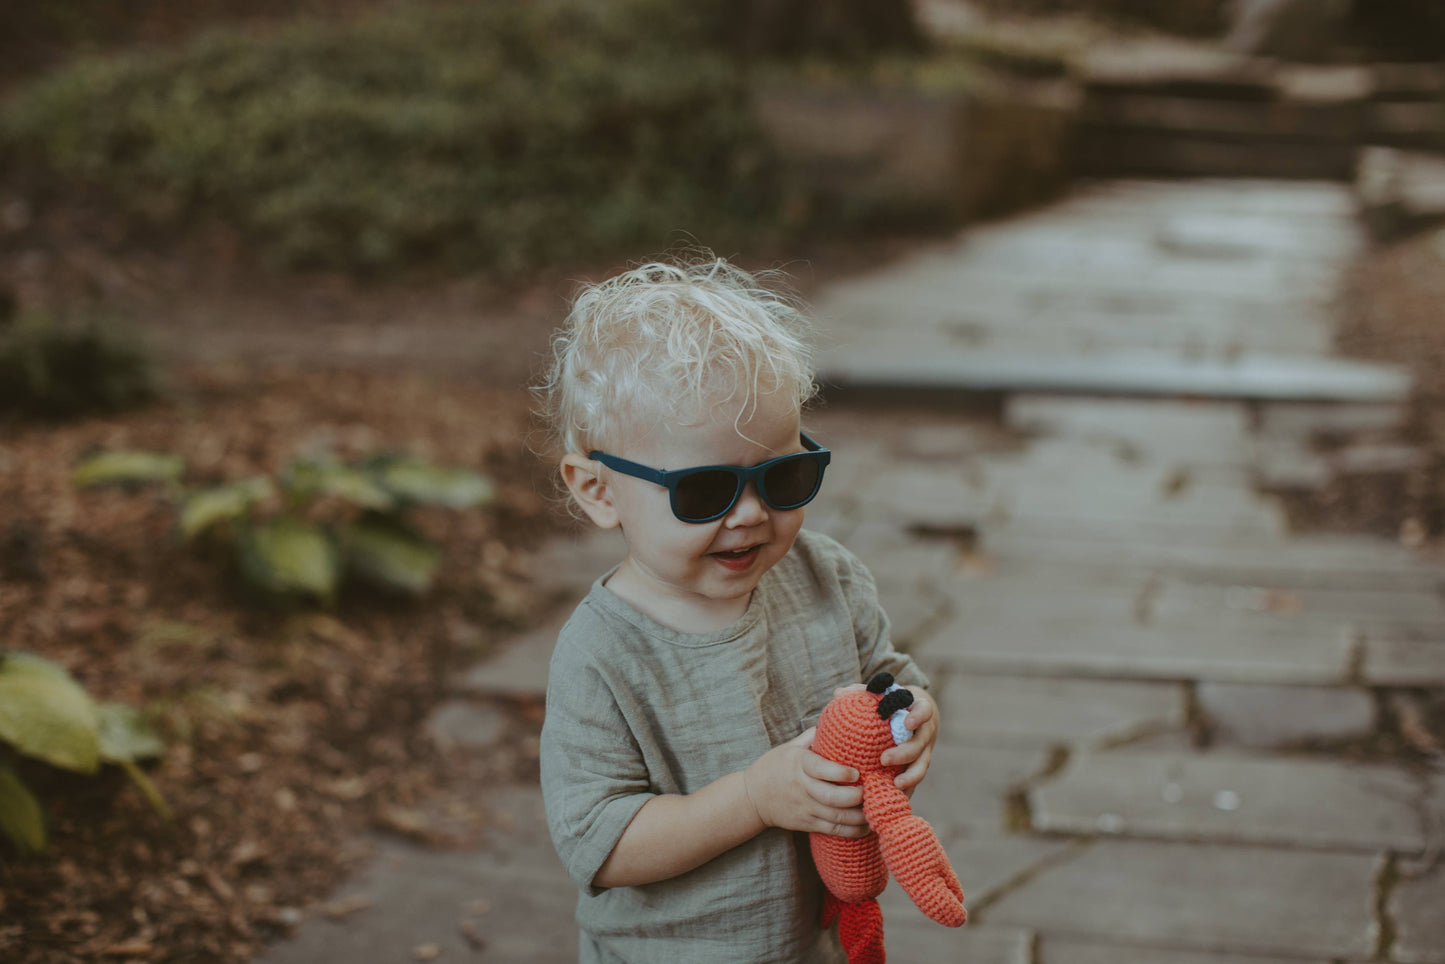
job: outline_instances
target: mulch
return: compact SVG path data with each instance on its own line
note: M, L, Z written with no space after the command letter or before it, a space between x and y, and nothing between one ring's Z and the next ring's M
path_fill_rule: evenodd
M46 803L52 844L44 855L24 859L0 843L0 959L9 962L238 962L247 960L355 868L363 830L380 828L439 844L460 845L482 831L487 815L464 800L477 779L523 778L536 769L525 740L479 764L492 772L456 774L420 724L445 691L448 674L480 657L497 637L523 627L539 603L521 576L525 555L561 524L525 439L530 428L527 397L468 382L372 371L207 371L179 372L167 401L128 414L53 424L0 422L0 638L6 645L63 663L96 698L146 707L171 744L149 773L174 814L162 819L118 769L85 778L21 760L21 775ZM439 582L422 602L350 590L331 608L270 609L249 598L219 548L185 546L174 535L174 507L158 489L76 491L69 478L78 456L97 447L155 449L184 455L196 482L278 471L299 454L327 449L343 459L389 448L482 471L499 485L495 505L471 512L434 511L414 521L445 548Z

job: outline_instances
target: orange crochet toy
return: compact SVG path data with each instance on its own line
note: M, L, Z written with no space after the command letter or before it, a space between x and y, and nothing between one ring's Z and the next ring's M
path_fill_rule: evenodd
M884 964L882 913L877 902L891 872L915 904L930 918L949 927L961 926L967 918L961 886L930 824L913 814L908 797L893 784L903 767L881 765L881 753L912 735L902 725L914 694L896 685L889 673L877 673L863 690L850 690L835 697L826 707L818 724L812 748L820 757L858 769L864 793L863 810L873 834L860 838L846 838L814 832L810 836L813 857L827 890L821 926L828 927L837 919L840 940L851 964Z

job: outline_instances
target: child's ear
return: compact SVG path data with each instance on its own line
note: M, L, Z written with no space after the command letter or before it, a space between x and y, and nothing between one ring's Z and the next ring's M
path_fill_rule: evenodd
M600 528L609 529L617 527L620 522L610 487L600 475L600 463L586 458L576 453L569 453L561 459L560 470L564 481L573 497L592 521Z

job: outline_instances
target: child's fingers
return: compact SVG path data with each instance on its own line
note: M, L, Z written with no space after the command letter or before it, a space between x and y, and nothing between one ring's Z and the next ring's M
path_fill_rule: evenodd
M935 711L933 703L926 693L916 688L909 688L915 695L915 701L905 719L905 726L912 731L917 731L928 721L934 717Z
M816 726L809 728L785 744L806 748L810 747L816 733Z
M926 775L931 759L931 747L925 747L915 760L900 774L895 779L895 786L901 789L909 789L918 785Z
M861 807L853 808L821 808L812 814L810 830L836 836L856 838L865 836L871 832Z
M859 785L845 785L819 780L811 780L804 785L805 791L813 801L828 808L843 809L861 808L863 800L863 788Z
M804 757L802 769L805 774L813 779L834 784L855 784L860 778L860 773L854 768L833 762L810 752Z
M835 688L833 692L833 697L836 698L840 695L849 691L867 688L864 683L855 683Z
M912 738L901 744L886 750L880 757L880 762L886 766L910 766L931 744L927 739L915 734Z

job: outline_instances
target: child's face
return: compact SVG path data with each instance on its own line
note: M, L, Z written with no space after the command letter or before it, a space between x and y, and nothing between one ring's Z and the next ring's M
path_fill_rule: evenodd
M761 576L789 551L802 524L805 509L779 510L766 506L750 481L731 510L721 518L708 523L685 523L674 517L666 487L611 471L607 476L618 521L628 546L627 556L608 584L612 590L664 624L693 632L726 625L742 615ZM711 418L697 426L661 424L629 433L616 455L654 468L675 469L718 464L751 466L778 456L805 451L800 438L800 415L791 397L782 391L762 396L750 417L735 424L736 405L713 407Z

